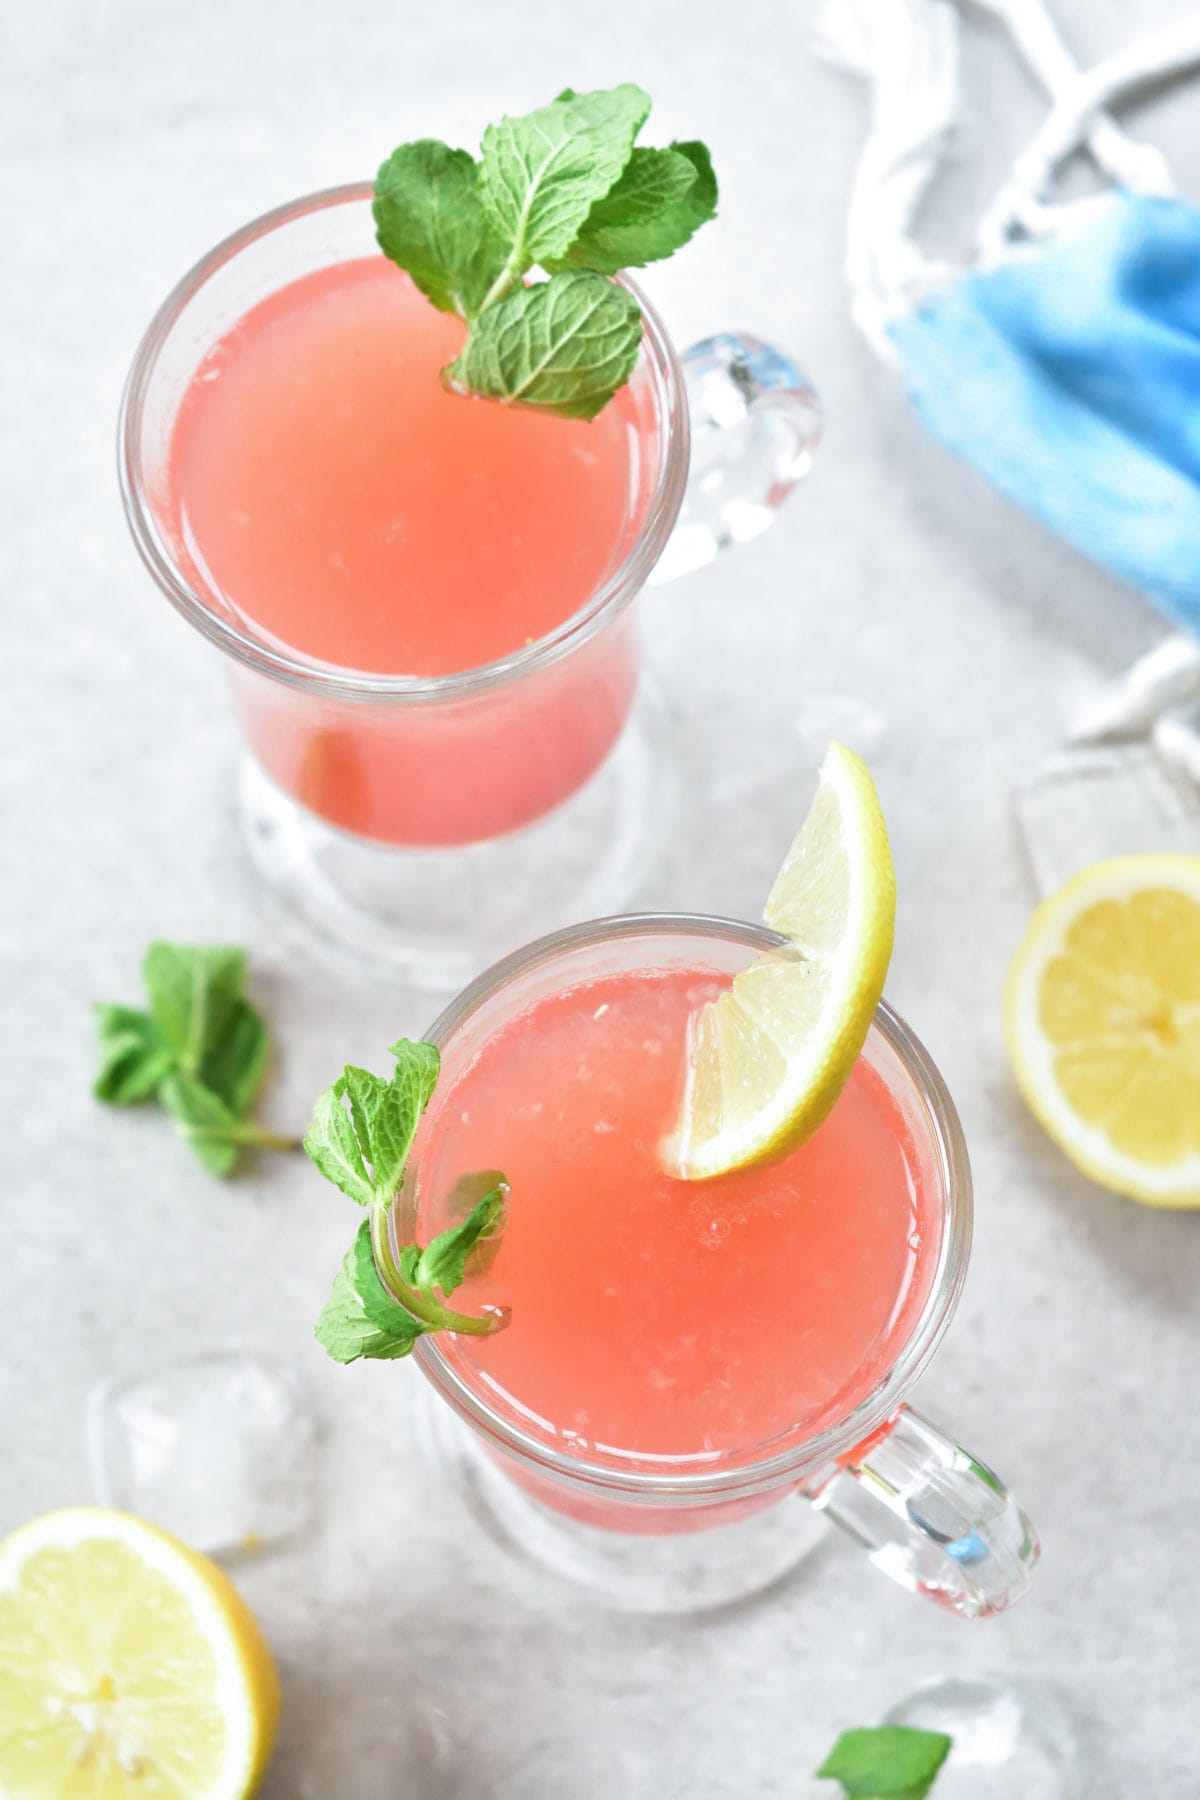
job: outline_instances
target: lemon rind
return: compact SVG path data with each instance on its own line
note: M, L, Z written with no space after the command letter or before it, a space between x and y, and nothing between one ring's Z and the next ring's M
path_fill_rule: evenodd
M270 1750L278 1704L277 1680L254 1619L223 1571L156 1526L133 1515L90 1506L53 1510L23 1524L0 1543L0 1595L16 1591L22 1569L39 1552L56 1549L70 1551L88 1541L118 1542L153 1572L163 1575L182 1594L199 1633L211 1649L219 1675L212 1697L227 1730L220 1768L203 1800L240 1800L254 1790ZM255 1702L266 1700L265 1716Z
M829 986L820 1019L835 1021L835 1029L817 1029L805 1054L789 1059L788 1079L780 1088L777 1103L756 1115L750 1126L736 1133L722 1132L707 1141L697 1155L682 1129L665 1148L665 1158L687 1180L702 1180L767 1161L803 1143L827 1117L841 1093L866 1040L882 991L893 944L895 915L895 878L884 819L872 778L860 756L843 746L832 742L821 767L821 783L833 786L843 820L842 842L847 858L851 898L848 928L833 954L819 959L829 969ZM687 1120L693 1073L690 1066L681 1119Z

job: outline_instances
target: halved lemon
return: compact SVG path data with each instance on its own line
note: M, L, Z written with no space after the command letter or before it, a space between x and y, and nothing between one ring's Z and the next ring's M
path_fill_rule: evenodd
M131 1515L91 1507L50 1512L24 1525L0 1544L0 1796L13 1800L243 1800L255 1790L270 1755L279 1708L279 1685L270 1653L250 1612L220 1568L158 1529Z
M664 1161L687 1179L704 1179L775 1157L803 1143L829 1114L861 1051L883 988L892 948L895 916L895 877L882 810L869 770L854 752L834 741L823 758L817 795L769 895L764 914L766 923L789 940L787 946L764 953L734 978L731 989L700 1010L695 1021L678 1130L664 1149Z
M1036 911L1011 966L1004 999L1009 1053L1018 1084L1034 1115L1075 1164L1095 1181L1131 1198L1162 1207L1200 1206L1200 856L1146 855L1103 861L1082 871Z

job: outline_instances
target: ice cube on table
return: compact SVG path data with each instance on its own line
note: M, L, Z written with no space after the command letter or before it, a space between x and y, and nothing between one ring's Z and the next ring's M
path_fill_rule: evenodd
M1077 1800L1084 1792L1080 1747L1074 1725L1063 1705L1045 1686L966 1677L935 1680L915 1690L889 1713L883 1723L945 1733L953 1746L932 1788L937 1800Z
M99 1503L140 1514L202 1552L227 1554L263 1548L300 1534L312 1521L316 1503L318 1426L308 1403L288 1372L256 1354L230 1349L207 1353L129 1380L105 1380L93 1391L88 1404L87 1435L93 1485Z
M1013 801L1017 827L1039 894L1048 896L1088 864L1118 856L1148 853L1200 854L1200 786L1148 743L1061 752L1049 758L1018 787Z
M303 1723L291 1748L284 1746L285 1773L296 1762L295 1784L287 1789L299 1800L332 1800L341 1796L362 1800L446 1800L455 1791L449 1757L449 1723L439 1709L397 1698L395 1682L381 1683L379 1688L352 1695L330 1693L306 1708Z

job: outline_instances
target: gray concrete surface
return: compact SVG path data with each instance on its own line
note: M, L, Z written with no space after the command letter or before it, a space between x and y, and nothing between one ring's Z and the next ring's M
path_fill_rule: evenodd
M1052 541L929 442L847 323L838 269L844 202L863 123L863 95L808 56L806 7L777 0L577 0L573 6L226 0L175 10L142 0L49 0L8 13L0 62L6 254L0 527L4 751L4 1154L0 1204L0 1528L88 1493L81 1418L91 1384L228 1341L274 1350L293 1363L327 1421L323 1523L309 1541L237 1571L281 1658L288 1702L269 1800L298 1800L323 1709L352 1693L443 1708L450 1745L444 1792L551 1800L604 1796L793 1800L840 1726L874 1720L917 1680L947 1669L1008 1672L1061 1686L1083 1724L1089 1800L1200 1795L1195 1727L1200 1220L1147 1212L1093 1188L1067 1166L1022 1110L1007 1070L998 1017L1003 971L1034 900L1010 820L1011 785L1055 743L1075 697L1160 635L1152 610ZM299 1164L267 1162L225 1187L202 1175L155 1116L113 1116L90 1103L92 998L133 997L141 948L152 935L245 941L282 1051L267 1114L294 1124L343 1057L367 1061L430 1011L413 993L343 984L282 947L241 862L231 814L236 740L216 660L155 593L128 543L113 476L112 434L123 374L148 315L187 265L231 228L288 196L369 173L395 141L428 133L473 143L484 121L557 91L633 78L653 91L657 134L707 137L722 178L721 221L647 284L680 342L735 324L787 344L814 372L829 412L826 446L808 489L768 538L647 603L648 651L673 703L689 798L671 825L674 855L643 903L753 913L808 791L797 725L823 695L853 695L887 717L877 767L894 841L902 904L889 994L931 1046L957 1096L973 1152L979 1200L975 1259L963 1305L920 1398L1008 1477L1045 1534L1045 1562L1027 1602L1002 1620L969 1628L896 1590L839 1540L769 1603L699 1624L622 1621L504 1560L417 1466L408 1421L415 1371L386 1364L339 1372L312 1345L310 1324L346 1235L346 1213ZM1039 109L997 33L975 17L965 58L970 103L958 159L931 206L929 241L955 248ZM1181 10L1175 0L1062 0L1066 26L1087 59ZM1193 92L1155 102L1154 130L1195 195L1200 129ZM351 1769L327 1800L360 1792Z

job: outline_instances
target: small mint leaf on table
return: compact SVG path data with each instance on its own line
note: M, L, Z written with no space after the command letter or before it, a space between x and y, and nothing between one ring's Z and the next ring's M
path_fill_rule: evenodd
M415 284L437 308L469 317L477 311L505 264L508 245L496 235L480 198L478 166L468 151L453 149L437 140L425 139L398 147L377 172L373 208L379 246L389 258L406 270Z
M220 1097L185 1069L177 1065L163 1080L158 1091L161 1102L172 1115L178 1132L190 1145L209 1172L222 1177L231 1173L242 1148L285 1150L296 1148L295 1140L287 1139L243 1119L231 1110Z
M293 1149L297 1143L254 1124L248 1117L263 1083L270 1057L270 1037L261 1015L245 995L246 953L238 947L181 945L159 941L149 946L142 964L150 1011L104 1004L95 1007L101 1042L101 1065L94 1089L97 1099L120 1106L156 1097L210 1173L229 1175L242 1148Z
M507 261L508 285L513 286L531 265L563 257L595 202L615 184L631 155L635 137L651 111L649 95L631 83L582 95L573 92L523 117L506 117L483 133L480 180L481 196L497 234L510 245Z
M231 946L194 946L161 942L150 944L143 963L143 976L153 1015L165 1039L184 1068L196 1075L204 1055L222 1036L244 987L246 964L245 951Z
M840 1781L847 1800L925 1800L953 1745L950 1736L903 1726L884 1726L843 1731L823 1765L816 1771L817 1777Z
M236 1164L239 1146L234 1133L240 1123L224 1102L181 1067L176 1067L164 1080L160 1089L160 1099L175 1120L176 1128L211 1174L227 1176Z
M257 1099L265 1078L270 1058L270 1037L262 1016L248 999L241 995L233 1004L223 1028L202 1055L199 1073L203 1084L217 1094L240 1119L247 1115Z
M449 387L576 419L592 419L628 379L636 362L642 329L640 312L631 294L599 275L583 270L563 272L493 305L475 320L463 352L443 373Z
M93 1089L96 1098L108 1104L122 1106L135 1104L152 1097L174 1063L174 1057L153 1018L146 1012L121 1006L101 1003L95 1007L101 1042L101 1064Z
M609 275L669 257L715 214L717 194L711 163L704 145L694 144L661 149L637 148L615 186L595 203L562 260L545 265L550 268L583 267Z

